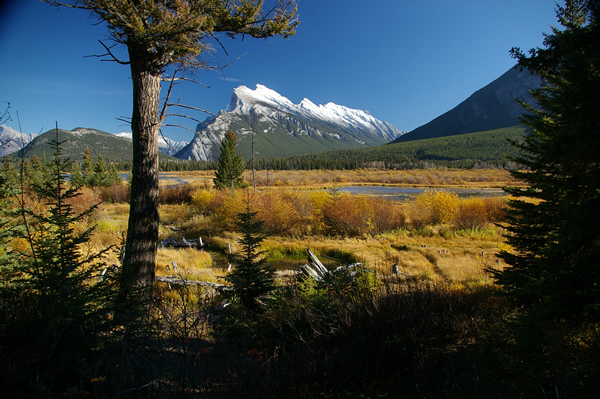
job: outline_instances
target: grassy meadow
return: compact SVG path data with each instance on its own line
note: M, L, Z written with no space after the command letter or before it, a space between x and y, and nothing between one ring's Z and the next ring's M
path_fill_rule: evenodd
M598 360L600 351L599 326L571 324L567 321L524 327L514 322L519 315L495 285L489 269L506 267L498 253L507 248L503 234L505 197L458 197L444 187L496 188L513 183L505 170L443 170L409 171L257 171L255 188L217 191L212 186L213 172L170 173L161 180L159 239L203 239L204 249L159 248L155 274L223 285L231 255L241 251L235 216L249 205L263 223L264 240L261 248L269 257L268 264L275 269L276 289L262 300L260 311L249 311L225 290L205 285L178 285L156 281L153 302L147 305L147 321L125 327L114 321L116 313L111 304L119 267L83 284L100 285L107 296L93 297L89 323L81 324L86 330L70 329L72 318L57 318L54 310L43 307L45 293L14 291L14 281L5 276L0 286L9 296L0 298L0 338L11 345L0 344L0 381L9 397L184 398L435 398L594 397L600 387ZM118 265L127 227L128 208L126 185L97 189L84 188L72 204L78 213L99 202L99 206L74 228L78 232L95 223L96 228L81 248L81 256L110 248L103 261L105 265ZM350 194L338 189L346 185L389 185L430 188L405 200ZM297 272L306 262L307 249L311 249L328 269L358 262L366 269L331 272L318 282ZM44 210L33 195L26 206ZM246 171L245 179L252 183L252 173Z
M213 171L168 172L161 182L161 220L160 239L202 238L211 253L218 257L213 260L194 250L158 249L157 274L169 274L164 266L174 261L192 275L203 276L209 281L218 281L226 271L223 264L228 246L236 250L235 215L244 210L244 202L248 197L269 236L263 245L270 256L270 264L284 275L305 263L307 249L325 257L324 262L341 264L359 262L383 275L389 275L394 264L407 275L463 284L488 282L486 267L503 267L497 255L503 241L501 229L494 224L502 221L503 198L459 198L443 190L444 187L495 188L514 183L507 171L495 169L483 170L449 170L398 171L362 170L338 171L256 171L257 190L249 189L236 192L219 192L212 188ZM101 245L118 244L126 230L128 204L104 202L99 210L96 240ZM409 187L431 187L431 192L406 201L396 202L370 196L330 193L325 190L349 185L372 185ZM252 172L247 170L244 177L252 185Z

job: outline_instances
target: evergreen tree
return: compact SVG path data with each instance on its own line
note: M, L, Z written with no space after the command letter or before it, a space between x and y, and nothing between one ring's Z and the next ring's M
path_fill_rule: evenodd
M71 184L78 186L83 186L84 184L84 180L81 169L81 168L79 164L80 163L74 162L71 167Z
M117 185L122 183L122 179L119 175L119 171L116 163L112 162L114 163L110 163L108 170L108 175L107 180L108 186L110 186Z
M80 214L73 213L72 202L79 196L80 184L65 184L65 171L71 168L71 161L62 157L61 144L57 138L50 143L56 151L48 166L49 174L42 183L33 186L34 190L46 203L47 211L29 212L31 219L30 223L36 226L35 234L29 233L27 238L31 247L30 265L28 273L31 277L30 283L42 298L41 305L46 311L39 313L55 320L64 319L65 323L80 323L75 329L81 329L97 300L99 268L103 267L101 259L110 248L91 254L83 251L82 246L89 241L94 225L81 229L85 219L95 210L95 205Z
M11 246L14 239L20 237L22 232L21 213L16 200L16 196L19 192L17 176L8 157L5 157L0 173L0 301L4 300L6 295L10 296L14 294L10 288L15 288L15 277L19 274L18 265L18 254L12 250Z
M258 297L266 294L274 289L274 270L266 265L267 258L264 251L260 251L260 246L266 236L262 234L262 228L264 221L256 220L257 212L250 211L250 203L248 199L246 202L246 212L238 213L238 218L236 223L242 233L242 237L239 241L241 245L241 254L234 257L235 268L224 278L233 285L234 291L243 306L248 309L254 311L258 309Z
M90 151L89 147L86 146L86 149L84 153L83 162L83 177L85 185L92 187L94 186L95 177L94 175L94 171L93 158Z
M109 180L108 170L105 162L103 157L100 153L97 160L94 164L94 168L93 170L94 176L93 183L94 181L93 187L106 187L110 185Z
M230 189L246 187L246 183L243 178L243 174L245 167L243 159L241 155L237 154L236 149L237 140L235 134L230 130L225 135L220 148L220 155L215 179L213 181L217 189L232 188Z
M552 34L545 35L544 48L532 49L527 56L518 49L513 49L512 53L518 60L519 66L539 75L546 82L533 94L538 104L523 104L527 112L521 119L531 130L522 143L514 143L520 154L513 159L527 168L512 175L528 184L525 188L511 188L507 191L515 198L509 201L507 240L513 249L502 254L510 266L495 274L497 280L518 304L532 309L531 314L547 320L559 317L590 317L600 320L600 88L600 29L598 25L599 1L567 0L565 7L557 7L557 13L562 29L553 28Z
M71 168L70 162L62 157L58 136L51 143L56 152L48 165L48 172L40 184L33 184L32 188L45 205L26 210L22 202L16 206L10 201L18 189L16 184L0 185L0 301L0 341L12 344L3 348L3 355L8 359L36 359L35 363L25 360L25 368L15 361L18 368L4 367L2 376L13 379L8 386L8 397L39 396L50 397L59 396L90 379L90 375L99 364L97 356L110 327L111 300L115 294L114 275L106 272L103 256L108 249L95 253L91 252L88 243L93 228L87 221L95 207L79 214L74 212L71 204L76 200L80 186L65 183L65 172ZM0 173L0 183L7 182L2 177L3 169ZM19 388L13 394L10 390L11 386Z
M45 173L44 173L46 169L44 164L40 160L35 154L31 160L30 164L26 165L31 167L27 169L27 178L28 182L34 185L40 185L43 181L45 177Z

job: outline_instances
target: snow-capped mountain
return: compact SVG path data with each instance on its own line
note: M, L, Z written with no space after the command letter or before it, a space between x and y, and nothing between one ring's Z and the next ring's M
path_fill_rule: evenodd
M330 150L361 148L383 144L392 141L404 133L388 123L378 120L365 111L353 109L332 103L317 105L305 98L298 104L293 104L289 99L258 83L254 91L243 85L235 88L229 106L215 117L210 117L196 127L196 135L190 144L174 155L182 159L205 160L217 160L219 153L220 144L228 129L236 133L240 151L247 160L251 152L251 133L254 133L254 142L255 154L260 157L283 157Z
M167 155L173 155L184 148L189 143L185 141L176 141L163 136L159 134L159 139L158 143L159 147L159 151ZM131 140L132 140L132 132L122 132L114 135Z
M4 156L18 151L27 145L37 135L33 134L25 134L17 131L9 127L4 125L0 125L0 156Z

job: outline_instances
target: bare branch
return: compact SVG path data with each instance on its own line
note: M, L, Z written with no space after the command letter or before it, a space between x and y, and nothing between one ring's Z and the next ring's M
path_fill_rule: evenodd
M73 3L65 3L60 1L46 0L40 0L43 2L56 7L65 7L79 9L91 10L92 8L88 6L82 5L80 1L78 0Z
M131 117L125 117L124 116L116 118L117 120L127 123L129 125L131 125Z
M11 119L10 110L11 106L10 102L7 102L7 106L5 110L0 116L0 124L4 123L5 122L13 120Z
M131 63L128 61L123 61L117 58L111 51L111 49L116 46L115 45L108 47L100 40L97 41L105 48L107 52L106 54L96 55L89 55L84 57L89 58L93 57L96 58L101 58L109 56L113 59L111 60L103 59L100 61L113 61L123 65L128 65Z
M165 115L165 118L171 116L179 117L182 118L186 118L194 121L198 123L201 123L202 121L193 117L184 114L174 113L170 113Z
M219 39L216 35L212 34L210 36L216 41L227 56L229 56L229 54L226 49L222 42Z
M194 83L205 87L207 88L211 88L212 87L201 82L191 79L183 77L182 78L178 78L174 77L170 78L166 77L168 78L163 78L162 81L170 81L179 82L181 81Z
M165 142L168 146L170 150L173 150L173 148L169 141L164 135L163 131L161 130L163 129L159 129L159 132L161 136Z
M196 131L188 127L182 125L174 124L163 124L162 127L175 127L182 128L189 131L194 132L192 133L196 134Z
M159 119L159 123L162 123L165 117L167 107L169 106L168 101L169 101L172 90L176 76L176 75L178 71L176 70L175 70L171 79L168 90L167 94Z
M184 108L202 112L209 114L213 116L217 116L217 115L209 111L199 108L186 105L179 103L170 103L165 105L170 106L176 106Z

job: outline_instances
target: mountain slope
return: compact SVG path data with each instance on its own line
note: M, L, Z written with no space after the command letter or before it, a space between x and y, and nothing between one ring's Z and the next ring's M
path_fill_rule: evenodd
M0 125L0 156L4 156L18 151L30 142L36 135L34 134L25 134L17 131L9 127L4 125Z
M64 141L61 146L64 155L73 160L81 159L87 147L94 158L101 154L105 160L110 162L117 161L132 161L132 144L131 133L123 133L113 134L104 132L96 129L80 128L76 128L70 131L59 129L59 141ZM31 158L35 156L39 158L45 155L48 159L51 157L54 151L49 143L56 138L56 131L53 129L35 137L27 143L23 150L26 158ZM162 159L182 148L188 143L185 142L179 142L166 138L159 137L159 157ZM16 151L20 150L21 146L19 146Z
M524 111L515 99L530 103L534 102L529 91L539 87L541 83L541 79L525 70L521 71L516 68L512 68L497 79L473 94L467 99L451 110L434 119L428 123L398 138L393 142L401 142L428 138L449 136L467 133L492 130L513 126L520 124L519 117Z
M306 98L299 104L294 104L288 99L262 85L257 85L255 91L241 85L234 90L230 106L215 117L211 117L198 125L196 135L190 144L174 156L182 159L205 160L214 160L218 159L220 143L228 129L234 131L238 139L238 148L245 159L249 159L251 151L252 132L254 135L254 148L257 157L282 157L329 150L361 148L387 143L404 133L388 123L372 117L368 112L349 108L331 103L324 105L316 105Z
M132 142L124 138L95 129L76 128L71 131L59 129L58 140L62 142L61 147L63 154L73 160L81 159L86 149L89 148L92 156L96 157L101 154L106 161L132 160ZM40 158L45 155L49 159L54 151L49 143L56 138L56 130L53 129L42 134L33 139L22 151L28 159L36 156Z
M164 154L172 156L190 143L183 141L176 141L171 139L167 137L163 137L163 136L159 134L158 141L159 151ZM128 132L116 133L115 136L125 138L132 141L132 133Z
M514 163L507 159L505 155L516 155L516 149L510 145L509 140L520 141L525 134L526 127L520 125L511 127L481 132L475 132L458 135L408 141L361 149L336 151L269 160L269 167L275 169L341 169L375 168L402 169L439 167L464 168L491 167L514 167ZM266 167L261 161L259 168Z

